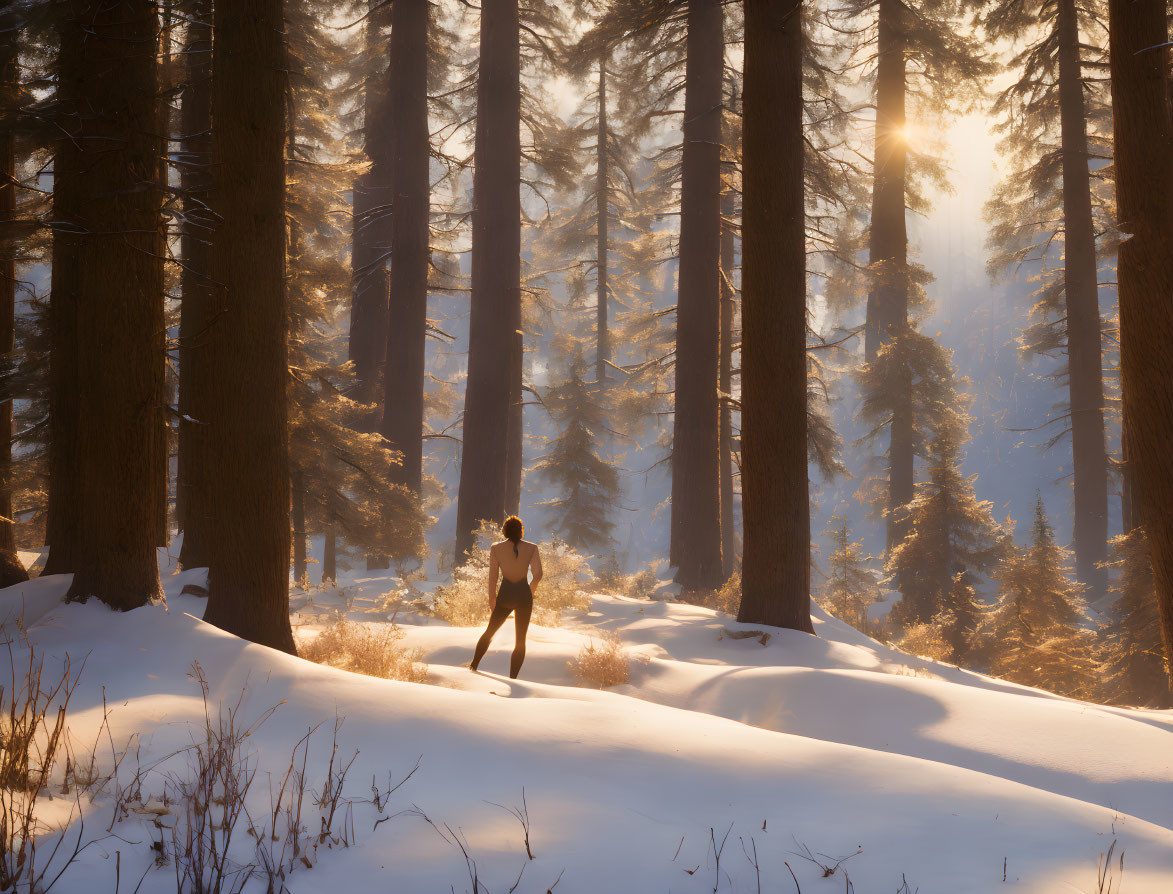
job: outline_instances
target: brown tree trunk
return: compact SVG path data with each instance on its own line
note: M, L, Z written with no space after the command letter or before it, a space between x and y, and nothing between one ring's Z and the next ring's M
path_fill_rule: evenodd
M328 524L325 531L325 536L322 571L322 581L324 585L327 581L336 582L337 576L336 566L337 558L337 544L335 528L333 524Z
M607 59L606 53L599 63L597 129L596 236L597 311L596 334L596 379L601 384L607 379L607 365L611 359L608 304L609 294L608 254L609 248L609 157L608 152L609 136L607 116Z
M16 179L17 173L14 130L9 126L0 131L0 353L9 358L15 347L14 327L16 295L16 241L12 231L16 221ZM10 394L2 394L0 398L0 552L6 556L4 567L17 560L13 500L12 437L12 400ZM17 30L7 28L0 36L0 108L6 117L15 115L20 104L21 91L19 79ZM15 583L0 577L0 587Z
M68 598L83 601L93 596L122 611L140 606L160 593L155 548L158 515L151 475L157 470L158 412L163 286L158 255L162 222L157 164L163 146L158 134L158 79L155 54L159 26L153 6L141 3L74 0L61 9L58 95L60 132L55 161L55 226L63 263L62 293L53 297L54 345L54 363L68 350L73 354L53 375L53 436L58 453L52 471L59 471L62 458L71 463L55 508L50 572L67 571L75 574Z
M169 496L170 470L170 429L168 415L171 402L167 379L167 335L165 327L164 295L162 289L158 295L160 326L155 335L155 378L157 393L154 400L153 467L149 480L154 505L156 546L166 548L170 542L170 519ZM169 180L172 125L171 92L174 86L173 79L172 29L174 24L174 7L168 3L161 3L157 9L161 19L160 40L160 62L157 68L159 81L158 132L163 142L158 158L158 183L161 196L167 189ZM164 264L168 248L168 235L164 225L159 230L156 254L159 282L164 282Z
M1074 477L1074 547L1077 577L1088 587L1092 599L1106 594L1107 572L1098 565L1107 559L1108 509L1107 458L1104 433L1101 334L1086 125L1075 0L1060 0L1058 7L1058 33L1059 89L1063 154L1064 285L1067 314L1066 328L1069 360L1069 386Z
M672 463L672 551L678 571L676 577L684 592L714 590L722 583L720 519L718 373L720 310L720 220L723 54L723 29L721 0L692 0L688 6L677 320L674 429Z
M211 203L220 223L209 260L216 301L209 348L211 414L208 443L212 523L209 527L210 591L205 620L246 639L295 654L288 613L288 566L290 553L285 270L285 100L287 83L282 0L255 0L250 4L219 3L214 10L212 186Z
M419 495L422 482L423 405L430 232L429 221L429 138L427 92L427 59L429 0L397 0L391 7L390 65L388 75L388 113L395 125L391 130L390 160L393 209L391 228L390 319L387 334L382 433L402 458L395 471L399 482Z
M468 555L473 545L475 531L482 520L501 521L506 503L508 471L511 363L514 335L520 324L520 113L518 0L485 0L481 7L478 102L475 138L474 206L472 216L472 268L469 352L463 428L462 459L457 511L456 554L458 562Z
M209 407L209 341L214 293L208 274L210 251L215 225L207 210L211 176L212 0L191 0L187 9L186 80L182 93L181 116L182 151L178 164L183 207L180 250L183 261L180 277L181 300L179 334L179 409L176 509L178 523L183 532L179 563L182 568L207 567L208 527L210 519L207 446Z
M352 257L353 292L349 341L349 359L354 363L358 389L357 398L364 403L377 404L380 396L377 386L387 347L389 289L387 259L390 251L393 203L391 149L395 123L389 113L386 89L372 80L367 83L365 93L365 152L372 166L354 182L352 212ZM377 52L394 5L378 4L371 0L372 11L367 19L365 37L368 55ZM370 415L364 428L373 431L380 423L381 415L377 410Z
M510 358L510 372L509 423L506 470L506 498L504 515L516 515L520 513L523 467L524 416L523 387L524 346L522 331L518 328L512 332L512 346Z
M1168 27L1163 4L1109 0L1109 29L1114 138L1114 163L1120 229L1131 237L1119 247L1118 268L1124 425L1134 485L1133 499L1148 535L1167 658L1173 659L1173 491L1173 467L1168 449L1173 440L1173 362L1169 359L1173 337L1173 191L1173 121L1167 88Z
M722 196L721 289L719 388L721 396L719 441L721 520L723 575L726 579L733 573L736 557L733 493L732 412L731 407L733 335L735 293L733 282L735 259L735 238L734 233L735 195L732 189L726 189Z
M870 228L869 259L873 280L867 304L866 354L870 363L881 348L892 343L908 332L908 283L906 212L907 143L905 138L906 56L901 0L879 0L876 88L876 120L872 214ZM889 549L902 541L907 531L904 508L914 495L913 414L910 371L901 369L889 386L892 406L889 436L889 486L887 512L887 545Z
M296 585L305 588L308 584L306 539L305 492L304 476L300 468L294 465L292 469L291 483L293 555L293 580Z
M810 616L809 577L810 536L806 420L807 400L804 151L802 120L802 4L793 0L746 0L743 135L742 423L742 466L744 531L742 597L738 620L813 632Z

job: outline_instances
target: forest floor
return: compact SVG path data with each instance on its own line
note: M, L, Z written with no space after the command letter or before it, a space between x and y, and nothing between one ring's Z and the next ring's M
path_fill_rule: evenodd
M1173 713L1099 707L999 681L889 649L816 610L816 636L743 625L705 608L602 594L558 628L532 626L521 681L506 677L513 625L502 628L478 675L466 667L479 632L396 608L390 575L348 573L341 588L294 595L294 623L302 643L342 615L377 631L393 617L427 666L427 685L368 677L308 662L241 641L198 620L204 602L179 591L199 574L167 570L167 604L118 615L97 604L62 606L63 581L44 578L0 595L0 614L21 598L31 643L45 658L46 676L69 653L75 669L86 660L67 717L76 764L91 750L104 785L68 785L58 769L37 813L49 825L85 812L84 849L53 889L68 892L115 891L168 892L209 850L181 795L198 789L198 769L227 737L237 744L226 764L255 774L241 802L257 833L236 830L225 871L258 864L245 890L266 890L265 862L282 867L288 890L572 894L607 892L991 892L996 891L1166 893L1173 889ZM605 691L578 686L570 665L585 646L610 641L628 658L630 681ZM287 831L303 764L296 850ZM212 812L229 802L221 782ZM69 850L80 831L75 821L66 837ZM230 713L235 733L220 735Z

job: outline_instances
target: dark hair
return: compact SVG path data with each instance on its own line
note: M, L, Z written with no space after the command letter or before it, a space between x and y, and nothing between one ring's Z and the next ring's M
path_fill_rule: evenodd
M513 542L515 556L519 555L518 548L518 544L524 533L524 528L522 520L517 515L511 515L503 522L501 530L504 537Z

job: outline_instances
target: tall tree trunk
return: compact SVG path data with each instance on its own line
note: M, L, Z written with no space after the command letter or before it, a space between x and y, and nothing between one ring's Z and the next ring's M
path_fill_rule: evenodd
M160 326L154 335L155 379L158 391L152 403L154 408L153 467L149 480L155 512L155 542L157 547L168 547L170 539L169 492L170 470L170 429L168 415L171 402L167 379L167 343L163 289L158 294ZM157 104L158 120L158 133L162 140L161 150L158 157L158 183L161 195L166 192L169 181L172 126L170 94L173 88L173 41L174 10L172 2L159 3L158 11L161 19L160 40L160 60L158 71L160 100ZM160 283L164 282L164 264L168 248L168 234L164 225L159 230L155 259L159 268L158 277Z
M478 102L475 138L474 206L472 216L472 269L469 350L463 429L462 459L457 511L456 554L458 562L470 553L478 524L483 520L501 521L506 503L508 471L511 365L514 335L520 324L520 113L518 0L485 0L481 7Z
M715 590L722 582L720 519L718 377L720 306L720 220L723 54L723 29L721 0L693 0L688 4L686 81L682 168L680 251L678 285L674 429L672 463L672 531L677 578L685 592Z
M212 520L209 530L210 591L205 620L246 639L292 653L296 651L288 618L288 566L290 553L285 270L286 235L284 150L287 60L283 43L284 20L281 0L255 0L250 4L218 3L214 8L212 186L211 203L220 223L209 258L216 299L209 350L211 414L208 443Z
M1173 467L1168 454L1173 439L1173 257L1173 117L1166 82L1168 67L1168 27L1164 5L1130 0L1109 0L1109 29L1116 189L1120 229L1131 237L1119 247L1118 268L1124 425L1135 489L1132 495L1148 536L1166 654L1173 669L1173 490Z
M337 541L335 528L332 522L326 525L323 557L322 574L322 581L324 585L327 581L336 582L337 576L336 566L337 558Z
M909 291L906 220L906 191L907 145L905 132L906 52L901 0L879 0L873 196L869 248L872 284L868 297L866 335L866 356L871 363L880 349L895 342L909 330L908 303ZM913 414L910 371L901 368L888 388L892 404L889 437L889 481L887 515L887 545L889 549L902 541L908 529L904 508L914 495Z
M722 195L721 289L719 389L721 395L719 441L721 520L723 575L726 579L733 573L736 557L733 491L732 412L731 408L734 307L735 299L733 281L735 258L734 216L736 212L734 191L727 188Z
M398 481L418 495L421 491L426 327L430 254L429 200L429 138L427 92L427 62L429 0L397 0L391 7L391 35L388 86L388 112L395 125L390 132L391 187L394 208L391 226L390 321L387 332L384 403L382 433L403 459L395 468Z
M386 90L372 78L365 88L365 152L371 163L370 168L356 179L353 190L352 221L352 262L353 292L349 340L349 358L354 364L360 402L377 405L379 374L385 360L387 346L389 287L386 265L392 234L392 167L390 156L395 124L389 112ZM365 39L368 56L377 53L394 6L370 1L371 10L366 23ZM377 410L370 415L364 428L374 431L382 417Z
M516 515L520 513L523 467L524 418L523 385L524 345L522 330L518 328L512 332L512 347L510 357L510 376L509 421L506 472L506 498L504 515Z
M1107 458L1104 433L1100 319L1085 112L1075 0L1060 0L1058 7L1059 94L1061 110L1063 201L1065 245L1064 254L1064 286L1067 314L1066 328L1069 360L1069 386L1074 476L1074 547L1077 577L1089 588L1092 599L1107 594L1107 571L1098 565L1107 559L1108 509Z
M291 479L293 555L293 577L295 585L303 587L308 586L306 537L305 492L304 475L301 469L293 464Z
M807 400L804 151L802 120L802 4L793 0L745 0L745 58L743 122L742 435L743 514L744 518L743 591L738 620L814 632L810 617L809 570L810 533L807 454Z
M607 379L607 364L612 359L608 316L609 288L608 254L609 248L609 136L607 114L607 54L605 53L599 64L597 128L596 241L597 302L596 341L596 379L601 384Z
M211 180L212 0L190 0L187 10L187 38L184 50L187 77L182 93L181 120L182 147L179 168L183 210L180 248L183 261L180 277L181 300L179 332L179 408L176 502L177 519L183 534L179 563L182 568L207 567L208 526L210 519L207 445L209 412L209 341L214 293L209 275L209 258L215 225L207 210Z
M16 221L16 179L17 175L15 135L10 125L0 132L0 353L9 358L15 347L14 327L16 295L16 242L13 231ZM0 552L4 557L2 568L12 567L13 560L20 567L16 552L13 494L12 442L13 431L12 418L13 402L9 393L0 396ZM0 108L7 117L15 116L20 104L21 93L18 60L18 31L6 28L0 35ZM16 582L0 574L0 587Z
M157 163L163 147L158 135L158 79L155 54L159 26L153 6L130 0L73 0L61 9L57 99L61 110L55 162L55 268L59 257L64 268L53 283L64 288L53 296L52 438L51 472L61 472L63 460L73 466L50 487L62 486L54 510L50 572L67 571L75 574L68 598L81 601L93 596L120 610L138 607L160 593L155 550L157 511L151 477L156 468L157 402L162 390L157 359L163 325L161 266L157 260L162 222Z

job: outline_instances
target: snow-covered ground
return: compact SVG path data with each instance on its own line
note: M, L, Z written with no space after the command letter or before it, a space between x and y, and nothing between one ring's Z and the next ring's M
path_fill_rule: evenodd
M167 575L168 605L117 615L96 604L54 607L52 579L33 582L38 606L50 605L28 633L50 664L65 653L87 662L70 710L70 729L77 742L92 741L102 722L104 693L112 735L98 753L100 763L133 741L119 775L123 784L145 767L144 802L187 773L204 727L204 706L191 666L197 661L209 683L213 708L242 701L237 720L248 723L280 705L245 741L257 773L247 802L254 817L266 814L298 740L313 726L306 776L320 790L330 755L333 719L340 716L339 754L359 753L347 775L345 795L354 800L352 846L323 847L287 879L290 891L473 892L474 876L481 892L821 892L970 892L1096 892L1098 860L1114 842L1113 892L1165 894L1173 889L1173 713L1114 709L1076 702L909 656L816 614L817 637L773 629L767 642L728 635L744 626L700 607L599 594L590 611L559 628L532 627L521 681L505 677L513 626L504 627L477 675L466 668L478 631L400 612L406 645L423 650L431 685L391 682L326 668L235 639L199 620L201 599L177 595L190 575ZM53 890L113 890L117 862L124 889L158 893L176 889L174 866L153 866L152 840L168 838L170 819L132 812L106 836L113 797L108 791L87 807L87 837L96 839ZM390 579L351 574L343 590L294 599L299 635L308 637L336 609L367 623L386 623ZM631 683L606 692L577 687L567 664L601 630L620 638L632 661ZM383 789L406 775L420 766L381 811L370 802L372 781ZM241 833L233 847L240 863L255 860L255 842ZM522 825L509 808L522 808L524 790L533 859L527 857ZM307 794L305 822L312 832L320 822ZM66 816L70 799L57 796L55 809Z

